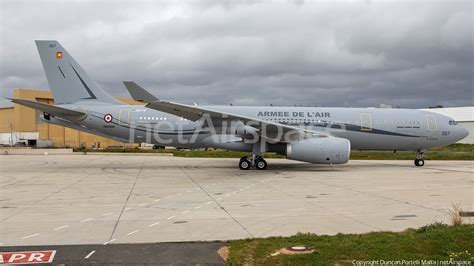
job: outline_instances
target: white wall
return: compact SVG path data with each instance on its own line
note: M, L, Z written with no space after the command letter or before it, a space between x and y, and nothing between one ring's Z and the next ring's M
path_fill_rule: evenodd
M11 145L12 141L12 137L13 139L13 144L14 144L22 140L38 140L39 138L39 133L37 132L12 132L14 133L7 132L9 133L0 133L0 144L7 145Z

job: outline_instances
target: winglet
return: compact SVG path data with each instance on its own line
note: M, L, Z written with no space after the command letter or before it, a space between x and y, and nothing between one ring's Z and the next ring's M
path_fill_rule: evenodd
M159 99L144 89L134 82L132 81L123 81L124 84L126 88L132 97L135 101L148 103L158 101Z

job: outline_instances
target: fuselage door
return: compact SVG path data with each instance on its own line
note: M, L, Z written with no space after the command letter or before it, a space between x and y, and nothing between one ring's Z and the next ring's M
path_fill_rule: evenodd
M361 113L360 116L360 121L361 131L371 131L372 129L372 123L371 114L369 113Z
M130 109L121 109L119 115L119 125L123 125L128 126L130 121Z
M437 125L436 119L434 115L425 115L425 116L427 123L427 130L430 131L436 131L438 130Z

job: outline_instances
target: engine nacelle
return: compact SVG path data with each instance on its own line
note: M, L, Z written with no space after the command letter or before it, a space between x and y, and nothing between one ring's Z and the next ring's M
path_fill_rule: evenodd
M350 145L350 141L346 139L333 137L327 137L325 138L314 138L306 139L296 142L287 144L286 157L289 159L319 164L343 164L348 162L351 148Z

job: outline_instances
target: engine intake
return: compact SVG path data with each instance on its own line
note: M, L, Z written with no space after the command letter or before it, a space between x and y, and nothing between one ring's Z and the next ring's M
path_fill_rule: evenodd
M343 164L348 162L350 154L350 141L346 139L333 137L329 137L325 138L314 138L306 139L296 142L287 144L286 157L289 159L319 164Z

